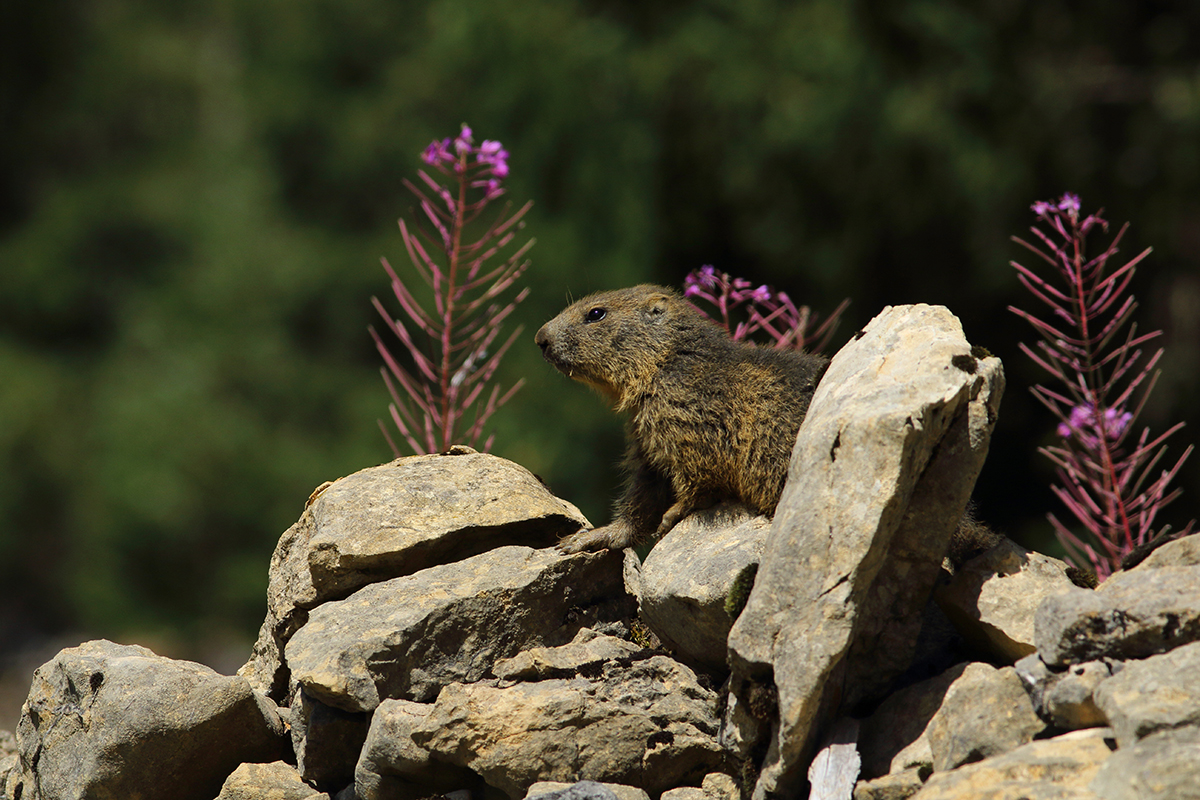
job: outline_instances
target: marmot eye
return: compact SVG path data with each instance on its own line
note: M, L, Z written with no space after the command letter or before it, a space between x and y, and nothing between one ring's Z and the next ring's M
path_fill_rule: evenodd
M588 311L585 317L585 322L594 322L602 320L606 315L606 309L598 307Z

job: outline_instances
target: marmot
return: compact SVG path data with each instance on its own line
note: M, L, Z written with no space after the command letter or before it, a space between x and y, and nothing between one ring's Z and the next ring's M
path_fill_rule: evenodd
M612 401L617 411L629 413L629 482L610 525L566 537L558 546L566 553L605 547L617 550L665 533L687 514L722 500L738 500L761 514L772 515L781 496L795 439L813 393L829 361L822 356L737 342L672 290L652 284L595 294L574 303L540 329L534 338L548 361L567 376L595 388Z

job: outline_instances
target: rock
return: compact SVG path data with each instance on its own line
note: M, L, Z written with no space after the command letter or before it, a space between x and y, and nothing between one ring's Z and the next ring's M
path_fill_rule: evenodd
M984 651L1010 664L1036 651L1034 640L1034 618L1036 610L1045 598L1075 588L1067 574L1068 565L1062 561L1027 550L1010 540L1004 542L962 565L950 580L935 589L934 596L938 604L964 637Z
M592 781L582 781L571 783L546 781L533 784L529 789L526 798L530 799L536 797L542 800L649 800L649 796L641 788L608 783L599 783Z
M868 781L859 781L856 785L852 796L853 800L906 800L922 788L924 781L930 772L929 768L913 768L890 774Z
M1200 535L1192 534L1164 544L1158 548L1133 569L1137 570L1148 570L1163 567L1179 567L1200 565Z
M834 357L817 389L797 439L784 492L776 512L753 591L728 640L734 691L745 694L756 685L773 684L778 690L778 730L754 791L756 800L771 794L801 793L816 730L842 708L877 696L910 662L925 603L986 453L1004 382L999 359L974 357L957 320L944 308L919 305L886 309Z
M660 800L708 800L708 796L701 787L681 787L664 792L661 796Z
M19 760L15 735L7 730L0 730L0 798L7 800L11 799L12 793L6 790L6 784L11 773L14 783L19 779Z
M511 657L530 647L564 644L583 626L633 616L634 600L624 593L620 552L583 553L565 558L551 547L542 551L509 545L457 562L363 587L345 600L324 603L311 612L307 622L288 642L285 653L292 675L310 696L326 704L350 712L371 711L386 697L429 702L444 685L457 681L473 682L487 674L496 660Z
M1200 730L1196 726L1156 732L1127 747L1122 747L1105 761L1089 785L1090 789L1104 800L1197 800L1200 796Z
M226 780L216 800L331 800L328 794L319 792L304 782L296 768L282 761L268 763L245 763L240 765Z
M251 660L240 673L261 691L272 691L277 700L286 686L277 653L303 621L305 612L329 600L342 599L363 586L461 560L507 544L543 548L589 524L576 507L556 497L526 468L497 457L458 447L455 455L413 456L360 471L332 483L320 493L278 543L269 568L268 614Z
M1034 741L1003 754L947 772L934 773L922 789L912 796L912 800L1096 800L1087 786L1112 751L1104 736L1111 733L1105 729L1090 729L1065 734L1056 738Z
M493 674L503 681L524 681L569 676L582 672L595 671L606 661L646 656L643 649L627 641L611 636L603 635L589 628L582 628L569 644L556 647L536 647L522 652L511 658L498 661L493 666Z
M702 782L701 787L706 796L707 800L740 800L741 794L737 782L730 775L720 772L707 774Z
M291 739L299 773L303 779L325 790L332 791L352 783L356 764L370 724L369 714L349 712L321 703L297 686L292 698L289 716Z
M1035 639L1041 659L1053 668L1109 657L1120 660L1142 658L1200 639L1200 566L1148 568L1144 564L1137 569L1115 573L1096 590L1076 589L1046 599L1035 615Z
M973 663L949 686L941 707L928 724L928 738L935 772L940 772L1009 751L1030 741L1047 727L1034 710L1020 678L1012 667L997 669L982 663Z
M668 648L712 670L725 671L728 633L733 622L725 608L726 600L735 579L744 568L759 561L770 524L769 519L751 514L743 506L726 504L691 514L679 523L655 545L641 565L640 616Z
M1014 667L1024 684L1036 711L1060 729L1071 730L1108 725L1107 719L1094 702L1094 691L1099 684L1121 669L1122 662L1095 661L1072 665L1063 671L1055 672L1049 669L1037 654L1032 654L1018 661Z
M933 759L926 733L930 721L942 706L947 692L952 683L960 678L969 665L964 663L955 666L940 675L902 689L888 697L863 724L859 740L859 748L862 755L863 776L868 779L917 767L923 767L932 770Z
M72 797L114 797L213 800L227 776L242 762L273 762L288 754L286 733L273 703L254 692L243 678L223 676L200 664L162 658L144 647L119 645L99 639L62 651L37 670L16 732L23 771L12 793L26 800Z
M1121 747L1129 747L1139 739L1160 730L1200 724L1200 641L1141 661L1128 661L1119 673L1101 683L1095 690L1095 701L1116 733L1116 737Z
M388 700L377 707L356 773L356 790L364 800L386 797L389 784L422 785L433 774L441 783L462 785L473 772L512 798L523 797L529 787L540 780L592 780L640 786L653 797L668 789L697 782L723 762L723 755L716 741L716 693L699 686L692 671L663 655L630 661L608 661L595 677L558 678L500 686L497 681L447 685L431 705Z

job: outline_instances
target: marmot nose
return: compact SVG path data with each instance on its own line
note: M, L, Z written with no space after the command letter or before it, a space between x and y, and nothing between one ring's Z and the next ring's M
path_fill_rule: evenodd
M550 343L550 338L546 326L542 326L535 335L535 343L545 352Z

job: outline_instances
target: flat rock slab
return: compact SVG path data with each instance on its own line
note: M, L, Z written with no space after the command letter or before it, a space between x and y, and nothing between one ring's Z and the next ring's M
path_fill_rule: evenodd
M887 308L833 358L816 391L799 435L750 601L729 635L729 656L736 692L751 692L754 685L772 681L779 692L777 733L753 796L800 793L816 730L842 707L876 697L910 663L925 606L948 545L984 460L1004 383L999 359L974 356L958 321L946 308L921 305Z
M742 506L722 505L692 514L680 522L655 545L642 564L639 601L642 618L667 647L711 669L726 669L727 639L733 621L725 607L733 583L744 568L759 563L771 520L750 513Z
M1140 738L1163 729L1200 725L1200 642L1139 661L1126 662L1122 671L1098 684L1094 692L1095 702L1114 730L1121 747L1131 746Z
M1053 667L1096 660L1103 657L1118 659L1143 658L1200 639L1200 565L1131 570L1114 574L1096 590L1076 589L1047 598L1035 614L1035 636L1038 652L1044 662Z
M446 565L363 587L346 599L322 604L310 613L307 623L288 640L284 656L293 677L313 699L349 712L371 711L386 697L431 702L443 686L457 681L472 682L487 676L494 662L531 647L564 644L586 625L628 617L634 612L634 599L625 594L621 552L586 553L565 557L552 548L538 550L510 545Z
M223 676L200 664L162 658L146 648L97 640L64 650L37 670L16 732L24 772L16 785L10 780L9 789L23 800L62 798L140 798L144 800L213 800L228 775L242 762L279 760L289 751L283 725L272 702L254 693L243 678Z
M493 681L446 686L431 705L389 700L379 704L356 773L356 791L363 800L391 797L395 786L421 786L432 777L443 781L446 774L467 769L512 798L524 797L529 786L541 781L596 781L638 786L654 797L675 786L697 783L721 764L724 756L717 742L716 693L699 685L693 672L669 658L659 655L636 660L607 662L593 677L560 678L500 686Z
M1034 741L1006 753L947 772L935 773L911 800L1098 800L1087 786L1103 763L1110 757L1111 749L1106 741L1104 728L1069 733L1052 739Z

